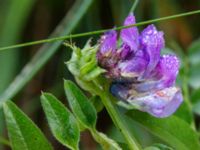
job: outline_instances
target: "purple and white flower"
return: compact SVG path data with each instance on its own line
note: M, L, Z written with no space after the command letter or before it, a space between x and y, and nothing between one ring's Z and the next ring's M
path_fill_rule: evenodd
M101 67L107 70L105 76L113 81L111 88L111 93L115 96L124 101L134 106L142 111L148 112L150 114L156 117L165 117L169 116L175 112L178 107L179 107L183 100L181 90L175 86L176 78L178 74L179 66L179 59L174 55L165 55L161 56L161 51L164 47L165 43L164 38L164 32L158 31L154 25L149 25L139 34L137 27L132 27L121 30L120 37L122 41L121 46L117 47L117 32L113 30L104 34L100 41L100 47L97 56L98 62ZM125 20L124 25L130 25L135 24L135 18L133 14L130 14Z

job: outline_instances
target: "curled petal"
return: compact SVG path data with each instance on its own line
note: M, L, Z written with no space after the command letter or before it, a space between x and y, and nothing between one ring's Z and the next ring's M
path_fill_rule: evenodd
M163 55L160 59L160 60L154 71L156 80L160 80L159 87L160 88L168 87L172 86L175 82L179 69L179 59L174 55Z
M131 50L136 51L138 48L139 42L138 38L139 40L138 36L139 38L139 33L137 27L129 27L131 28L123 29L122 28L121 33L120 35L122 40L124 44L128 45L131 49ZM124 26L126 26L130 25L135 24L135 18L133 14L131 14L125 19L124 24Z
M157 80L146 80L148 81L137 83L133 83L131 86L131 88L135 89L136 91L141 93L144 92L153 91L161 89L159 88L160 80L156 81Z
M116 64L118 60L118 55L116 50L117 46L117 32L114 30L112 30L107 32L101 37L100 42L100 47L98 51L96 57L97 55L97 59L99 64L102 68L107 69L113 68Z
M110 89L112 94L116 97L125 102L128 103L138 109L142 111L147 112L152 115L156 117L162 118L167 117L174 113L178 107L179 107L183 100L182 94L179 88L175 87L166 88L162 90L158 90L153 92L139 93L136 91L135 90L131 84L123 83L113 83Z
M147 61L145 56L143 52L144 51L137 51L137 53L131 58L132 59L126 60L118 64L119 69L121 73L121 77L124 78L133 78L131 79L138 77L139 77L143 74L145 70L147 65Z
M111 55L113 51L114 52L116 50L117 44L117 32L114 30L112 30L107 32L101 37L100 46L100 53L105 56Z
M160 59L160 60L155 69L154 69L146 80L142 82L134 83L132 84L132 88L133 88L138 92L144 92L160 90L174 85L178 73L179 67L179 62L178 58L174 55L163 55Z
M147 95L138 97L129 97L127 100L130 104L135 105L142 111L147 112L152 115L156 117L161 118L167 117L173 114L180 105L182 103L183 99L180 89L179 89L175 87L169 87L171 88L166 88L162 90L154 92L155 93L148 93Z
M127 45L125 44L124 43L118 51L118 55L119 54L121 60L127 60L131 59L134 55L134 51Z
M160 57L160 52L163 47L164 47L164 43L163 32L159 32L154 25L150 25L146 28L145 28L141 34L140 39L141 48L143 49L148 56L149 61L148 66L146 72L146 76L148 76L150 72L154 69L159 61Z

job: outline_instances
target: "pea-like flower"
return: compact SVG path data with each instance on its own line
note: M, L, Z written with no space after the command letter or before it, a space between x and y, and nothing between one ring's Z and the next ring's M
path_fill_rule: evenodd
M108 32L104 34L100 40L100 45L99 49L97 53L97 57L99 65L106 70L105 76L111 80L112 84L110 89L112 94L124 102L129 104L142 111L148 112L150 114L156 117L166 117L174 113L183 101L182 94L179 88L175 86L175 83L179 68L180 63L178 58L174 55L165 55L161 56L161 51L164 47L164 32L158 31L154 25L149 25L139 34L137 27L133 27L122 29L120 34L120 38L122 42L118 48L117 43L117 32L114 30ZM135 24L135 18L133 14L131 14L125 19L124 26Z

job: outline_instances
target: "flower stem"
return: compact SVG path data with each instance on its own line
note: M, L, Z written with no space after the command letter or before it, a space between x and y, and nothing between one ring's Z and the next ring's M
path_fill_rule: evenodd
M70 35L63 36L57 37L46 39L34 41L20 44L13 45L4 47L0 47L0 51L3 51L9 49L24 47L34 45L45 43L49 43L57 41L70 39L75 38L77 38L85 36L89 36L99 34L101 34L110 30L112 29L104 29L102 30L93 31L82 33L81 33ZM134 24L127 26L122 26L114 28L115 30L119 30L132 27L135 26L139 26L144 25L161 21L173 19L177 18L191 15L200 13L200 10L194 10L196 11L185 12L187 13L182 13L174 15L164 17L150 20L145 21Z
M106 108L115 125L119 128L120 132L122 133L125 138L130 149L131 150L141 150L141 147L140 149L139 145L134 138L130 133L131 133L126 125L124 120L119 111L113 104L111 100L110 95L105 92L100 95L100 96L104 105Z
M190 110L191 112L192 110L192 105L190 101L190 97L189 93L188 82L189 66L189 62L187 56L184 56L184 71L183 80L183 84L182 88L183 88L184 99L188 106ZM192 113L192 119L191 126L195 131L196 129L194 119L194 117Z
M135 12L134 11L135 9L139 1L140 0L134 0L134 2L131 8L129 13Z

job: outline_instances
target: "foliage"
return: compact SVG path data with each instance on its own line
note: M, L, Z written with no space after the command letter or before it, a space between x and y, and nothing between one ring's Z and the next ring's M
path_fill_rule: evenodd
M45 150L60 149L61 145L65 148L75 150L91 148L84 143L92 143L96 147L93 149L118 150L200 150L199 131L200 99L200 73L199 69L200 65L200 39L192 41L194 39L199 38L199 25L198 16L187 18L185 17L176 19L178 17L187 15L193 12L161 18L170 14L176 14L187 7L196 8L200 6L200 2L182 2L169 0L157 1L159 0L141 1L136 1L132 6L132 1L116 0L103 1L87 0L78 0L72 5L70 1L66 1L62 0L58 1L48 0L43 2L31 0L24 0L20 1L20 6L18 0L9 0L4 2L0 2L0 50L7 46L21 42L28 41L35 38L34 34L41 29L41 33L48 35L53 26L55 29L49 37L54 39L29 42L29 46L40 43L45 43L34 55L29 61L29 56L33 56L28 47L26 51L21 51L22 45L17 45L18 49L1 51L0 60L1 71L0 78L0 149L4 149L5 146L10 147L14 150ZM101 28L111 28L115 25L120 25L131 9L135 9L134 13L139 21L144 20L138 23L139 28L144 28L141 26L154 21L159 28L165 31L167 49L162 51L169 51L170 53L177 54L181 61L181 67L177 82L182 89L184 102L174 115L167 118L155 118L144 112L135 110L129 105L118 100L110 94L110 81L102 76L106 71L99 66L96 58L96 54L99 49L100 42L95 35L108 30L98 30ZM63 13L68 8L66 15L62 21L57 26L57 21L61 18ZM88 35L92 35L92 38L83 46L88 37L84 38ZM85 133L90 133L91 138L85 138ZM162 22L160 21L172 18L176 20ZM6 126L9 140L7 140L5 133ZM116 27L117 31L125 27ZM39 15L33 16L37 10ZM159 18L152 20L148 21L149 18ZM59 51L62 47L65 51ZM38 93L42 90L47 92ZM66 38L70 40L63 42ZM97 44L93 46L94 40ZM14 82L10 81L15 77ZM74 41L75 37L80 37ZM33 79L37 73L37 78ZM63 81L63 77L68 79ZM16 72L21 72L17 75L16 76ZM40 80L38 84L36 79ZM39 95L41 100L39 104ZM49 61L48 65L44 65Z

